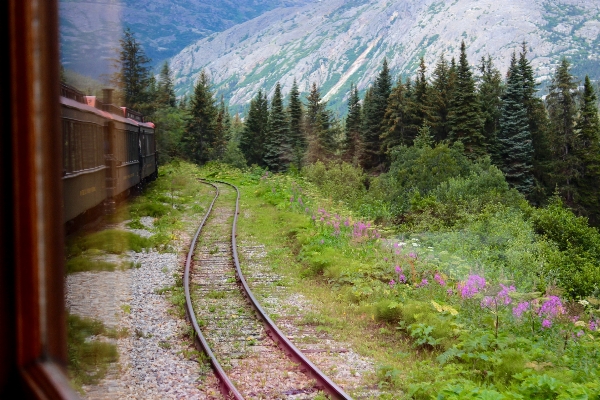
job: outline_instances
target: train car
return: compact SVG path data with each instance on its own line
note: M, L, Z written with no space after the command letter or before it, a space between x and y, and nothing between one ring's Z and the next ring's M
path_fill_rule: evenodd
M63 84L61 88L61 113L63 156L63 174L64 221L70 221L81 215L102 205L107 198L106 180L107 166L105 161L107 129L107 123L111 118L110 114L93 106L87 104L86 97L80 92L74 88Z
M102 212L109 213L113 212L117 201L128 196L133 189L137 189L157 176L156 153L153 122L144 122L141 114L124 107L117 107L112 104L112 89L104 89L102 102L94 96L86 96L74 88L64 84L61 87L61 114L63 133L63 163L64 221L70 223L77 219L93 218Z

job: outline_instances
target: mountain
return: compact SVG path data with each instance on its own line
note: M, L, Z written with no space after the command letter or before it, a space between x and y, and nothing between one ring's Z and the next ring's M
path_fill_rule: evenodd
M219 32L256 17L269 10L307 4L315 0L60 0L59 4L61 61L65 67L75 72L95 78L111 72L111 58L115 58L124 26L130 27L147 54L156 66L180 52L184 47L215 32Z
M368 87L386 57L394 76L413 76L420 58L424 56L430 72L442 53L449 57L457 57L461 39L466 42L469 62L475 66L483 56L491 55L502 73L506 72L512 51L519 51L523 40L527 43L530 58L539 82L547 81L562 56L568 57L574 65L576 74L589 73L594 80L600 77L600 2L585 0L461 0L447 1L425 0L327 0L300 5L274 8L253 19L192 43L170 60L178 95L191 94L196 77L202 69L208 70L217 92L225 96L233 110L243 107L261 87L271 94L277 81L282 83L284 95L291 89L293 78L297 79L302 90L307 91L310 84L315 81L334 109L344 112L344 100L352 81L362 90Z

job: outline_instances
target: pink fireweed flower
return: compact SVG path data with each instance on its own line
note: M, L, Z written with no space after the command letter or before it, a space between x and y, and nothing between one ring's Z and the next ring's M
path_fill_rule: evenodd
M344 226L348 227L350 225L350 221L351 220L347 219L344 221Z
M307 206L305 209L306 214L307 213L309 212L309 208Z
M397 283L392 279L391 281L390 279L389 285L392 287Z
M303 205L303 202L300 196L299 196L297 201L299 201L297 202L301 205Z
M321 216L320 221L323 222L324 220L323 216L322 218Z
M513 286L508 287L504 285L500 284L502 288L502 290L497 294L498 299L502 304L507 305L511 303L512 302L512 298L510 297L510 293L516 291L515 287Z
M402 271L401 267L398 265L395 266L395 270L397 273L401 273Z
M470 275L467 279L467 281L463 283L459 283L457 288L460 292L463 299L472 297L485 287L486 283L485 279L478 275Z
M513 308L513 315L517 318L521 318L523 313L529 309L530 305L530 303L526 301L521 303L520 304L519 302L517 306Z
M387 262L388 260L388 258L386 257L384 257L384 261Z
M541 316L545 316L550 318L554 318L558 315L563 314L565 310L559 297L555 296L549 296L547 300L543 303L538 313Z
M546 319L545 318L542 322L542 328L546 329L551 327L552 323L550 320Z
M439 285L444 286L446 285L446 283L442 277L439 273L437 273L434 275L434 279Z
M583 336L584 334L583 330L581 330L577 332L576 336L579 337Z
M321 239L320 242L320 244L324 244L324 239Z
M399 277L399 282L404 283L408 282L407 281L406 276L404 274L400 274Z
M417 258L417 254L413 252L411 252L407 255L411 258L415 259Z
M454 294L453 290L451 288L447 290L447 294L450 296Z
M590 320L589 325L589 329L592 331L596 331L599 327L598 320Z
M418 285L417 283L416 287L422 287L427 286L429 282L428 281L427 279L422 279L422 280Z
M489 296L485 296L482 300L480 306L481 304L481 308L492 308L492 307L497 304L495 303L496 299L493 297Z

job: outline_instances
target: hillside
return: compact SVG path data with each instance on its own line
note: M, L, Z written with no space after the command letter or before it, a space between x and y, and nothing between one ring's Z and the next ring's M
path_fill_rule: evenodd
M136 34L146 53L156 65L175 55L186 46L215 32L219 32L256 17L269 10L276 8L307 4L313 0L150 0L60 0L60 25L61 59L64 66L78 73L97 78L109 72L111 64L110 59L115 57L124 26L129 26Z
M175 76L178 96L190 92L200 69L208 70L218 92L228 98L233 110L247 103L260 87L271 93L277 80L282 83L284 95L289 91L294 77L299 81L301 90L305 90L311 82L316 82L332 107L343 112L345 107L339 94L345 96L352 81L364 90L386 56L394 75L412 75L422 55L431 66L443 52L449 57L457 56L460 42L463 38L468 46L469 61L474 64L483 56L491 54L502 73L506 71L511 54L524 40L529 44L529 55L539 82L547 80L561 56L566 55L577 67L574 74L590 73L593 79L600 75L597 65L600 40L600 3L580 0L563 0L559 2L509 0L502 2L487 0L468 0L448 2L429 0L416 0L391 2L386 0L331 0L296 7L276 8L246 22L192 43L171 59L171 66Z

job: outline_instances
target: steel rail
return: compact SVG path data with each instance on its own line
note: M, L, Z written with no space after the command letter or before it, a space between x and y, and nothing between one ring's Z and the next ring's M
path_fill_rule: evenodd
M254 296L247 283L242 273L238 257L236 237L237 220L239 212L239 203L240 193L238 187L228 182L213 180L213 182L221 183L233 187L237 192L236 206L232 228L232 248L236 270L237 277L252 305L265 326L265 331L278 345L284 352L290 358L301 365L301 370L306 374L313 378L317 383L317 387L325 392L335 399L351 400L352 398L314 365L277 327L260 305Z
M212 211L213 206L219 195L219 191L217 186L209 182L202 182L215 188L215 195L191 243L186 262L184 273L184 287L186 302L185 309L188 320L192 323L194 330L196 334L194 339L196 346L201 348L209 358L212 367L219 382L219 387L224 396L229 399L243 400L242 396L238 391L225 372L214 355L208 343L202 333L197 321L193 308L190 295L189 283L189 279L191 263L198 237L205 223Z

